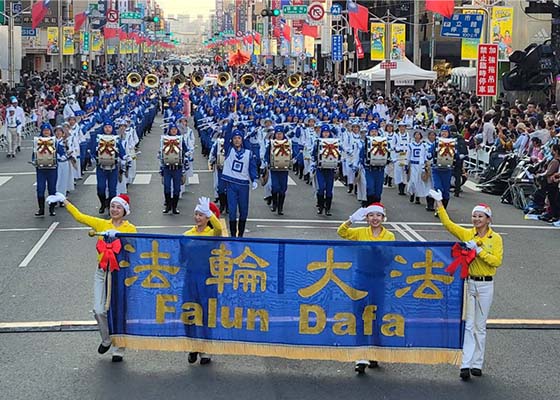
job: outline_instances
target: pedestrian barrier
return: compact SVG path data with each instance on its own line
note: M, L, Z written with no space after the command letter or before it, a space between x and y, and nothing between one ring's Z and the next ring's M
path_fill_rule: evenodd
M469 176L477 176L484 172L489 165L490 156L493 146L485 146L481 148L470 149L467 157L464 161L465 168L468 172Z
M26 114L25 117L25 122L24 127L22 132L22 136L25 138L37 136L39 134L39 130L35 121L33 121L32 114Z

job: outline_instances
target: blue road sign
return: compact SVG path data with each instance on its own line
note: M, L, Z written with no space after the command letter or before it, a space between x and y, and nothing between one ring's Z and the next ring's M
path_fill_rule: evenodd
M337 4L333 4L331 7L330 11L332 16L340 16L342 12L342 8L341 5Z
M450 18L444 18L441 30L441 36L458 38L475 39L479 39L481 36L484 20L484 15L480 14L455 14Z
M343 36L341 35L332 35L332 61L334 62L338 62L342 61L343 57Z
M21 30L21 35L24 37L32 37L37 36L37 29L33 29L28 27L22 27Z

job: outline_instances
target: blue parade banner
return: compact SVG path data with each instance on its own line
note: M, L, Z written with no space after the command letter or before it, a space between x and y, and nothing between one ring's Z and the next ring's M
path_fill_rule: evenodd
M332 35L332 61L335 62L339 62L343 60L343 39L342 35Z
M438 363L458 364L461 358L463 282L458 276L450 276L443 270L453 261L450 242L368 242L271 239L232 239L167 235L119 235L123 247L117 257L121 271L112 273L109 318L113 344L130 348L173 351L196 351L218 354L272 356L288 358L351 361L358 359L429 364Z
M444 18L441 29L441 36L468 39L479 39L481 36L484 20L484 15L480 14L453 14L452 18Z

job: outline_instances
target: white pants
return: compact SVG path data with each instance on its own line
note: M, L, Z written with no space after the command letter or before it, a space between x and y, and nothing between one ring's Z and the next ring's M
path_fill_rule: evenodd
M108 347L112 343L110 337L107 316L107 312L105 308L107 297L107 281L108 273L100 268L97 268L94 278L94 301L93 310L96 321L97 321L99 330L103 345ZM113 347L112 351L113 355L121 356L124 354L125 348L123 347Z
M18 145L18 135L17 128L9 128L8 126L7 131L8 154L16 155L15 154L15 149Z
M493 300L494 282L474 281L468 278L467 283L466 316L462 360L462 368L475 368L482 369L484 358L486 334L486 323Z

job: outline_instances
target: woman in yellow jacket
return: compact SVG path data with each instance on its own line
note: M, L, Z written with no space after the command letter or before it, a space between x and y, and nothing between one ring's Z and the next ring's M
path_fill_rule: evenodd
M124 194L119 195L113 198L110 203L110 219L103 219L83 214L60 193L56 194L48 197L47 201L50 205L59 202L63 202L66 209L77 222L89 226L96 232L103 232L106 237L110 239L114 239L117 232L124 233L137 233L137 228L124 218L130 214L130 200L128 196ZM97 321L102 341L98 348L98 352L102 354L106 353L111 347L111 339L109 333L107 317L107 288L109 272L109 267L105 270L98 265L94 278L94 316ZM118 362L122 361L124 353L124 347L113 348L112 355L112 362ZM103 240L103 236L99 236L98 240ZM98 263L100 260L101 255L98 255Z
M201 197L195 209L194 216L195 226L183 233L184 235L191 236L222 236L222 228L219 219L220 213L219 209L215 204L210 202L209 198ZM205 353L193 352L189 352L188 358L188 362L192 364L197 361L198 356L200 356L200 364L203 365L210 363L211 359L209 355Z
M462 360L460 375L461 379L466 380L470 379L470 375L481 376L484 358L486 334L486 323L493 299L494 285L493 279L497 269L502 264L503 254L502 236L492 230L490 226L492 219L492 212L489 206L485 204L479 204L472 209L472 228L464 228L452 222L443 206L441 192L431 190L430 195L436 202L438 215L445 228L460 241L464 242L468 248L476 251L476 257L469 266L469 275L467 279L467 292L465 326Z
M349 219L340 225L337 232L339 236L345 239L359 241L395 241L395 237L393 233L386 229L383 224L386 220L386 215L385 208L382 203L373 203L365 208L360 208L349 217ZM355 371L359 374L363 374L366 367L373 368L378 367L378 362L374 360L358 360L355 364ZM351 224L365 219L368 226L356 228L351 228Z

